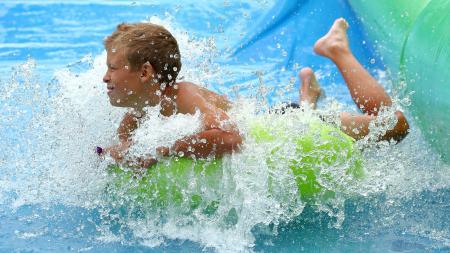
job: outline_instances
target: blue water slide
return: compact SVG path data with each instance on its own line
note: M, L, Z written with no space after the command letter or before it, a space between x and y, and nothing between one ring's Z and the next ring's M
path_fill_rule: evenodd
M267 78L273 81L270 86L275 86L279 83L285 83L288 78L296 77L296 89L299 85L297 74L301 67L311 66L315 71L323 73L325 77L320 82L325 87L331 84L343 85L343 80L337 69L331 61L314 53L313 46L316 41L326 33L336 18L343 17L349 22L350 26L348 32L350 40L350 45L355 55L365 67L372 71L384 68L380 61L374 53L373 47L350 5L345 0L327 1L297 0L295 1L283 0L274 5L271 9L264 13L247 29L247 33L236 44L230 54L237 64L252 64L262 66L269 64L269 68L264 70ZM269 94L273 103L277 101L276 96ZM292 93L292 100L296 100L297 93ZM348 96L345 100L350 101L350 97Z

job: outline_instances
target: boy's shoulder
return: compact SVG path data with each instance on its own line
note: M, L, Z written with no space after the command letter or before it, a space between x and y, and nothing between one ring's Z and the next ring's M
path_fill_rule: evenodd
M181 90L191 89L197 86L197 85L191 82L185 81L181 81L183 82L177 82L173 85L180 91Z
M181 82L176 84L178 85L177 100L178 108L180 112L189 113L194 113L198 109L203 112L211 111L215 111L219 109L226 111L231 107L231 103L226 96L221 95L204 87L195 84L191 82Z
M199 94L199 86L191 82L179 82L175 84L177 92L176 91L177 100L183 100L181 101L187 100L191 100L191 99Z
M201 105L204 101L201 90L201 87L191 82L179 82L174 85L177 85L177 95L176 100L180 111L187 113L193 113L199 106L200 103Z

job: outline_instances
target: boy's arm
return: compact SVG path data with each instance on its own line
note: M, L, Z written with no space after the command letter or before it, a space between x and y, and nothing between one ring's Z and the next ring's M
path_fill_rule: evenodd
M229 132L218 129L209 129L196 134L189 136L177 141L171 148L167 148L161 147L158 151L164 155L169 155L173 153L180 156L185 156L199 158L205 158L212 155L217 158L222 156L224 154L230 153L239 150L239 146L242 142L242 139L238 132Z
M242 138L235 124L230 119L224 110L218 108L207 101L203 98L198 97L193 99L195 102L190 111L194 113L196 108L201 111L203 117L202 120L202 131L198 133L176 141L172 147L168 148L161 147L157 150L163 155L168 155L171 153L184 156L200 158L205 158L211 155L215 157L220 157L224 154L231 153L239 150L239 147L242 143Z
M377 116L371 115L355 115L345 112L340 114L341 126L341 130L350 136L357 140L361 139L369 134L369 126L371 121L375 120ZM402 112L398 111L394 113L396 118L397 118L397 122L394 128L387 131L384 135L379 137L379 140L389 140L393 139L396 141L400 141L408 134L409 126L405 117Z
M117 130L117 132L120 142L126 142L131 140L131 134L138 126L138 121L136 117L130 112L127 112L121 122Z
M118 127L117 132L119 139L119 144L106 148L99 153L105 154L109 153L114 160L119 163L123 162L124 157L128 150L131 145L131 132L137 128L137 120L133 114L128 111L124 116Z

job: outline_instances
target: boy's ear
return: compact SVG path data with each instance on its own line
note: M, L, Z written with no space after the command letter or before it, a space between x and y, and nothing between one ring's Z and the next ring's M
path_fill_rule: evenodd
M141 68L141 72L140 79L142 83L146 83L152 79L154 75L154 70L152 66L149 62L147 62L143 64Z

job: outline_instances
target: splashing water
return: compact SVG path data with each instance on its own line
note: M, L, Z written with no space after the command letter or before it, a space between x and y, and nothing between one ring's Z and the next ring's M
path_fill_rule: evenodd
M104 243L118 242L122 244L155 247L162 245L168 240L190 240L220 252L253 251L256 243L265 234L276 236L281 228L301 217L309 205L300 198L290 171L275 171L268 168L265 159L271 150L250 140L248 122L265 116L274 121L284 121L292 135L302 133L306 127L298 122L315 117L319 114L332 115L345 106L334 100L326 100L327 106L315 112L309 110L289 112L285 116L268 113L267 92L261 79L257 84L260 88L256 98L243 98L236 100L230 115L237 123L247 140L241 153L223 158L223 177L216 189L203 189L206 195L220 192L221 200L216 213L212 216L201 212L183 213L174 207L149 213L138 205L111 201L105 194L105 189L112 180L106 169L111 159L101 160L94 152L94 146L108 146L118 141L114 133L125 110L110 107L101 78L105 70L104 64L106 57L104 53L94 57L85 57L77 63L55 73L55 78L48 84L38 83L33 58L15 68L9 80L2 82L0 91L1 129L0 143L5 150L0 153L1 179L0 198L12 211L31 205L39 205L45 209L59 205L83 209L88 222L76 223L76 236L85 233ZM422 204L417 196L426 192L438 192L449 188L450 177L447 165L441 164L437 156L428 149L416 127L401 144L384 142L375 144L373 140L395 122L390 116L399 105L397 101L393 109L382 112L380 119L390 124L374 124L371 128L374 134L354 144L363 148L365 178L347 185L347 192L340 194L331 202L314 204L312 208L318 213L327 214L326 222L330 227L343 230L348 234L377 233L386 228L396 227L411 234L424 236L450 246L449 231L418 217L431 217L436 213ZM153 18L152 22L161 23L172 31L178 39L185 62L181 77L204 85L208 79L226 79L219 65L214 64L217 53L213 39L192 39L186 33L170 27L170 20L160 20ZM139 140L132 150L136 154L153 152L156 146L173 143L177 139L198 130L199 115L179 115L169 118L157 116L158 108L152 108L135 135ZM351 230L345 220L357 220L363 225L375 224L370 228ZM368 205L373 214L362 214L359 219L348 213L348 203L352 203L356 214L363 213ZM18 232L22 238L42 236L51 232L45 230L40 232ZM275 178L277 183L270 193L267 186L269 177ZM345 168L322 168L332 173L345 173ZM412 216L413 223L406 221L404 216ZM418 210L409 210L409 205L416 205ZM48 215L49 219L56 222L57 217ZM422 212L421 216L415 216L415 212Z

